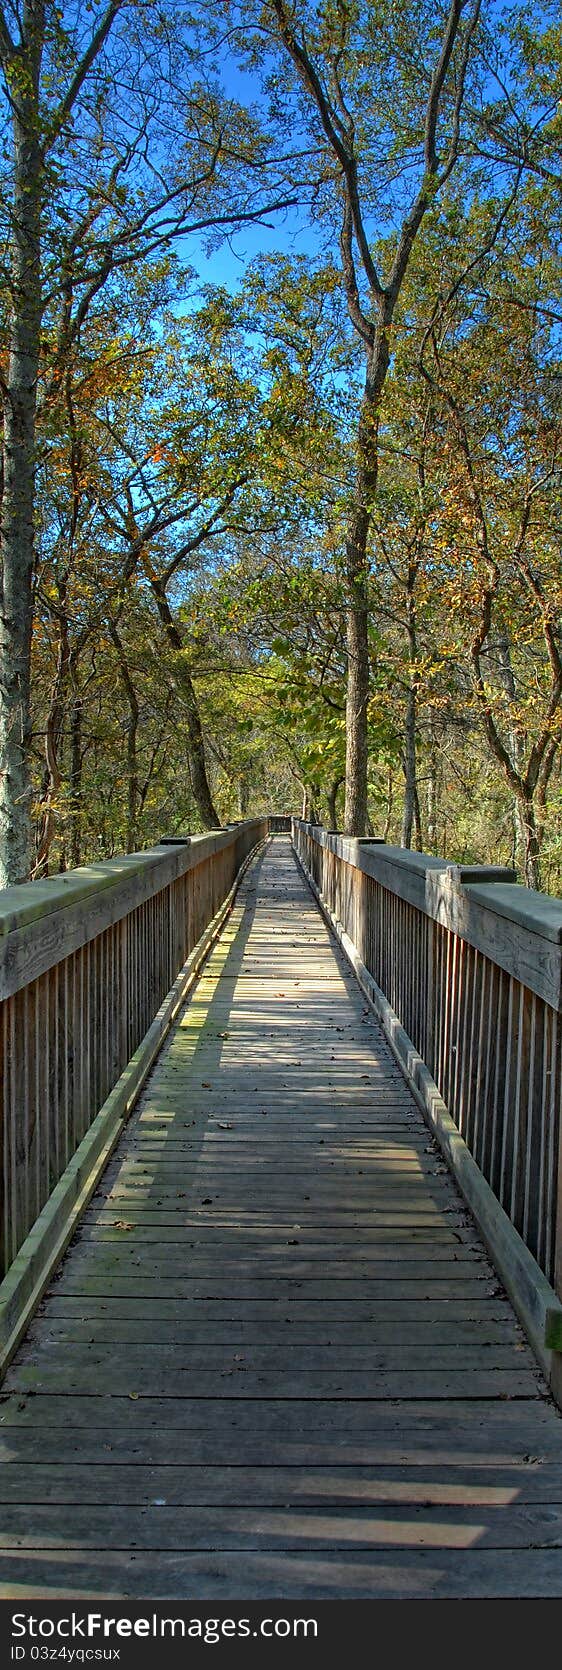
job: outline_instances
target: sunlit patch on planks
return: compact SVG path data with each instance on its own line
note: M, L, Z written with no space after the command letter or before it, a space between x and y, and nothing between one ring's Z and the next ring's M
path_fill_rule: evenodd
M284 839L276 839L249 875L194 994L152 1074L141 1103L6 1383L0 1410L0 1570L3 1596L101 1595L220 1598L562 1594L562 1419L551 1405L508 1303L412 1098L339 950L335 947Z

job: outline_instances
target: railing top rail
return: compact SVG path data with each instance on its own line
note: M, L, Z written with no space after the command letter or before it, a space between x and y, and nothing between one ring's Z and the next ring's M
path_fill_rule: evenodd
M264 820L252 819L243 824L193 836L169 838L145 850L94 863L54 876L0 890L0 938L44 917L129 883L133 877L154 874L155 891L176 875L182 874L236 839L242 828L250 828Z
M309 834L310 838L470 943L554 1007L560 1009L562 990L562 899L549 897L516 883L514 870L497 866L458 865L427 854L400 849L376 840L348 838L295 818L294 825Z
M238 825L190 837L179 837L150 849L81 868L59 876L31 882L0 891L0 1000L7 998L110 927L123 920L128 913L219 852L235 845L247 833L261 830L268 819L255 818Z

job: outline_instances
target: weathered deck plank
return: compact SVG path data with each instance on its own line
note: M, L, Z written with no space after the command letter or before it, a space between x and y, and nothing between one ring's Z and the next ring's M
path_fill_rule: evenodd
M562 1427L484 1250L381 1034L305 886L285 840L278 839L247 877L233 912L176 1031L162 1053L127 1132L9 1375L0 1405L0 1596L108 1595L199 1598L562 1595Z

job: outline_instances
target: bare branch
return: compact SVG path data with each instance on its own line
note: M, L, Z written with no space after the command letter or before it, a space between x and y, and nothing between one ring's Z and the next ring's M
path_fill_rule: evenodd
M92 36L88 47L77 67L69 87L59 105L49 129L44 146L44 155L48 154L70 114L87 77L102 49L118 14L127 0L111 0L97 27Z
M439 184L442 185L450 175L458 156L460 133L460 121L465 89L466 79L472 42L479 20L481 8L481 0L476 0L472 16L466 30L460 64L457 91L454 107L452 133L448 154L445 162L439 173Z
M384 292L370 249L362 218L357 175L357 163L353 148L352 124L348 123L346 132L340 118L334 110L304 44L298 41L291 25L283 0L272 0L282 40L295 65L308 94L316 106L324 132L343 172L346 182L353 225L367 280L372 291L380 298Z
M437 143L437 128L441 100L453 50L458 33L465 0L452 0L439 59L432 77L426 109L424 136L425 175L416 198L403 223L387 290L392 307L396 304L413 245L425 214L435 194L451 172L457 157L461 110L471 44L480 13L481 0L476 0L470 24L465 37L453 123L453 133L447 161L441 174L438 173Z

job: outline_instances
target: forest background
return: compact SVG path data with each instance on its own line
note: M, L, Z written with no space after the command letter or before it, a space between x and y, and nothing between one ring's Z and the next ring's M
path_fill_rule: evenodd
M527 885L562 892L562 264L562 30L557 6L426 0L252 0L239 4L8 0L0 8L3 125L0 146L0 212L2 219L0 742L0 884L5 885L264 811L304 813L329 825L468 862L514 862Z

